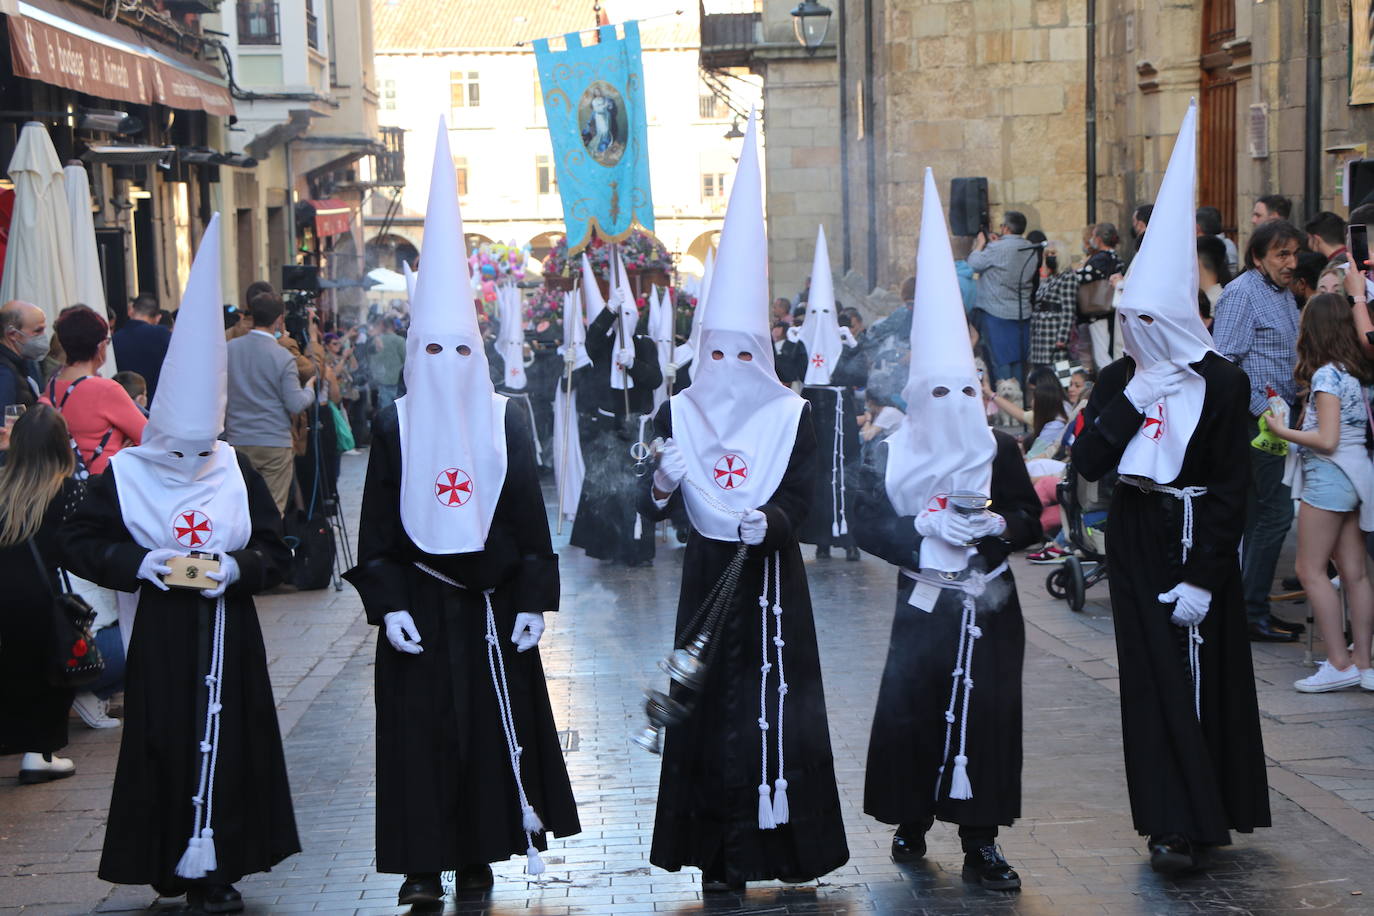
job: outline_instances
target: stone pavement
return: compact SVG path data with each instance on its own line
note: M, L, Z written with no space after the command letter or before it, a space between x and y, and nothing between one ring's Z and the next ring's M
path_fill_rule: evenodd
M666 681L654 665L670 646L681 553L675 544L663 547L654 570L603 567L570 548L563 554L563 612L549 619L542 650L584 829L582 835L550 842L547 873L536 882L522 875L523 858L498 865L494 893L449 901L446 912L470 914L770 914L930 913L1129 914L1217 912L1277 914L1313 908L1338 913L1374 913L1374 693L1299 696L1289 686L1301 674L1302 645L1255 646L1275 824L1219 851L1207 872L1170 882L1151 873L1130 823L1121 766L1115 654L1105 584L1094 588L1084 613L1076 615L1044 592L1045 567L1016 566L1026 619L1024 817L1000 839L1026 885L1018 895L987 892L960 880L958 841L951 828L937 824L926 861L899 867L886 854L891 831L862 814L862 781L868 729L890 626L895 573L882 562L808 561L824 666L831 731L852 859L814 886L752 885L744 896L701 897L697 872L665 873L647 864L659 762L627 740L642 723L642 690ZM264 597L259 604L279 706L304 853L240 884L251 913L393 914L398 878L372 870L373 743L372 668L376 634L362 619L357 597L349 589ZM74 720L70 749L79 774L56 784L19 788L14 776L18 758L6 758L0 773L0 914L158 912L150 889L111 886L95 877L119 731L90 732ZM344 483L353 520L365 457L345 459ZM1293 620L1306 612L1296 606L1279 611Z

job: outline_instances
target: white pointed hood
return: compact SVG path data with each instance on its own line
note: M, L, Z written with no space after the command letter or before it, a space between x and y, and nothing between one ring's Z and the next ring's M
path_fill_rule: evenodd
M504 365L503 387L513 391L523 391L528 384L524 364L523 303L518 289L510 284L498 287L499 329L495 344L496 351L501 355Z
M1198 274L1195 240L1196 132L1197 109L1194 101L1183 119L1151 217L1151 227L1132 263L1117 310L1126 354L1132 357L1139 372L1161 362L1172 362L1188 371L1182 389L1150 407L1139 431L1128 443L1119 465L1119 473L1141 476L1164 485L1178 478L1188 444L1200 420L1207 383L1189 366L1214 350L1212 339L1200 317L1197 298Z
M932 171L925 169L923 209L918 248L908 382L903 392L907 419L888 441L887 495L899 515L914 516L927 511L945 511L950 492L960 490L991 494L991 465L997 444L988 426L944 214ZM930 537L922 543L921 566L946 571L965 570L973 549L949 545Z
M807 366L803 384L810 386L828 386L843 348L835 301L832 274L823 226L818 229L806 314L801 326L789 332L789 337L804 344L807 354Z
M223 552L241 549L249 542L251 527L246 487L233 447L220 439L227 400L227 349L222 316L220 218L215 213L200 240L159 377L164 380L154 400L140 446L122 449L112 459L123 521L134 539L143 547Z
M420 549L433 555L482 551L506 476L507 454L504 421L506 399L494 392L473 298L446 123L441 116L438 128L422 247L423 272L417 277L406 347L406 395L396 401L401 440L402 468L400 517L407 534Z
M725 217L713 282L716 292L702 323L700 356L694 365L691 386L671 399L673 434L687 462L688 470L682 493L693 525L703 536L722 541L737 541L739 514L765 504L777 490L789 462L804 401L779 381L775 372L768 309L767 251L755 119L752 112Z
M563 344L558 351L567 359L567 355L571 350L574 370L593 364L586 352L585 342L586 334L586 323L583 311L582 296L577 289L564 293L562 322L563 332Z
M622 259L614 255L611 276L611 295L606 307L616 312L616 317L611 326L609 333L612 338L611 349L613 355L621 346L633 349L635 333L638 321L638 313L634 292ZM613 359L610 368L610 387L615 390L632 389L635 385L627 370L621 367Z
M415 289L418 275L411 267L409 263L403 260L402 263L402 270L406 288L408 300L413 301L415 294Z
M697 300L687 342L675 348L673 359L677 366L684 367L692 364L699 350L702 322L705 316L707 300L714 273L715 253L714 249L708 249L706 256L704 270L698 290Z
M648 332L650 337L654 343L660 364L665 370L663 383L654 394L654 410L670 395L670 373L666 370L672 360L674 329L674 308L670 289L660 288L657 292L650 294Z

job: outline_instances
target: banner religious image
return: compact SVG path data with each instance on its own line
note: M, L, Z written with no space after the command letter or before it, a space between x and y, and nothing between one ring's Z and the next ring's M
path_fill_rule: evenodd
M600 43L583 46L580 33L565 34L566 50L551 51L548 39L538 39L534 45L564 216L570 255L589 244L593 230L605 241L623 241L635 224L653 231L653 207L649 171L643 71L638 22L623 23L623 39L616 36L616 25L602 26L599 30Z

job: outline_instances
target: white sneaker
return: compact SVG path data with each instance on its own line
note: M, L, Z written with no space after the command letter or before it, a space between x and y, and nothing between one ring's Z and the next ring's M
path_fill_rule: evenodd
M21 785L35 784L69 777L75 774L76 769L74 763L70 759L34 752L23 754L18 780Z
M72 707L88 727L95 729L103 729L121 726L121 720L108 715L108 701L99 698L89 691L77 692L74 698Z
M1361 670L1361 676L1360 685L1364 690L1374 691L1374 668L1370 668Z
M1335 669L1329 661L1323 660L1314 674L1306 678L1295 681L1294 686L1297 691L1307 693L1318 693L1332 691L1361 684L1362 676L1358 667L1353 664L1345 670Z

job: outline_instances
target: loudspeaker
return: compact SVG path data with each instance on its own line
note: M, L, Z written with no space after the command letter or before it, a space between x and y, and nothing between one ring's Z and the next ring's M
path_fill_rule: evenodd
M318 267L307 265L282 265L282 290L294 290L317 294L320 290Z
M955 178L951 180L949 203L949 215L951 234L957 236L975 236L980 232L987 231L989 224L988 181L984 176L971 178Z

